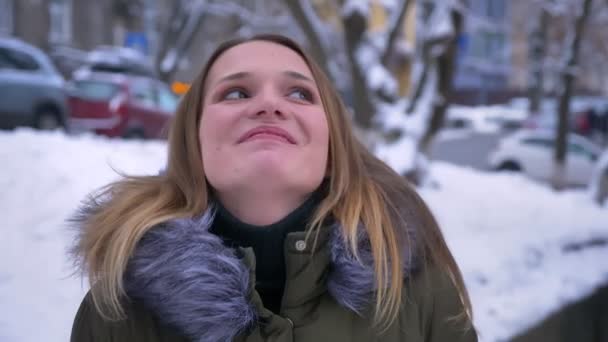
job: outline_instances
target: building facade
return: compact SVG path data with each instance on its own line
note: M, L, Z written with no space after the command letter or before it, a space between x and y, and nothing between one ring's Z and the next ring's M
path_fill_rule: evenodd
M485 104L496 102L502 93L508 92L509 84L509 76L512 70L511 59L510 59L512 48L511 39L510 4L509 0L467 0L466 4L467 12L465 16L465 20L463 32L459 38L459 45L456 74L454 79L455 101L467 104Z
M154 54L156 31L156 25L152 22L158 0L123 1L97 0L0 0L0 35L16 37L49 52L58 47L68 47L85 51L91 50L98 46L105 45L117 45L122 46L130 44L148 54ZM139 4L135 10L135 14L127 18L120 14L130 9L121 9L116 3ZM144 37L137 41L136 37Z
M600 6L598 11L592 12L587 23L579 53L576 83L575 89L578 94L589 94L608 95L608 58L607 37L605 28L608 23L608 17ZM524 91L531 87L532 49L531 43L535 23L540 20L541 3L535 1L521 0L511 0L510 5L512 10L511 25L512 53L511 57L512 71L509 75L509 86L513 89ZM564 58L569 51L567 37L574 27L574 15L583 2L574 2L567 6L549 13L545 27L544 59L543 66L544 90L547 95L555 95L561 87L560 69L564 62Z

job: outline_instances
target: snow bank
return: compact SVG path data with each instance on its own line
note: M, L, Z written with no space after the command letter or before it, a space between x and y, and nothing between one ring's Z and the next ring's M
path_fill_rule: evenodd
M593 240L608 240L608 210L596 207L585 190L558 192L516 174L495 174L480 172L443 163L436 163L431 166L432 177L439 185L439 189L424 189L420 192L433 210L444 231L445 237L461 268L472 299L476 324L482 341L503 341L537 323L556 310L589 294L600 285L608 283L608 245L591 246Z
M161 168L165 159L165 145L157 142L114 141L98 137L84 136L79 138L67 137L60 133L50 133L42 134L27 130L21 130L13 134L0 131L0 164L3 168L0 185L3 191L0 197L3 219L0 231L0 342L31 342L40 341L59 342L68 341L72 322L78 306L87 288L86 283L72 276L73 269L64 252L71 241L71 233L66 227L65 221L72 213L87 193L117 178L112 168L129 173L152 174Z

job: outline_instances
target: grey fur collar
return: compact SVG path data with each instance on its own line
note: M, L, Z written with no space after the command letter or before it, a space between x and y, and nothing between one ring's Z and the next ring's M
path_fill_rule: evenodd
M238 255L236 250L224 246L220 238L208 231L213 220L213 210L211 209L199 218L174 220L158 226L146 233L136 249L125 274L125 286L130 297L139 300L165 323L176 328L194 341L232 341L234 337L256 325L260 316L250 299L251 291L250 270ZM361 233L359 245L360 263L353 257L340 235L338 227L333 227L329 239L331 262L327 290L340 305L359 314L370 304L374 287L374 277L371 252L366 234ZM407 275L413 258L406 258L405 271Z

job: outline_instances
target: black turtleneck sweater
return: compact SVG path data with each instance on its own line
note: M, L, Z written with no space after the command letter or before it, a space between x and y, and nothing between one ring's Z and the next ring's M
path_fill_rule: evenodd
M254 251L256 260L256 288L263 302L264 306L275 313L279 313L283 294L285 286L286 270L284 254L284 240L288 233L305 230L317 206L321 200L320 192L316 190L306 201L287 216L274 224L263 226L258 226L244 223L230 213L218 202L216 216L210 231L222 238L225 244L231 247L252 247Z

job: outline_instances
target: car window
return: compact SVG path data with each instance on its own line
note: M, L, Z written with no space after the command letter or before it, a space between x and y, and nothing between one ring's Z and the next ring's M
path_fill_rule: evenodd
M143 81L132 82L131 94L133 99L139 104L149 107L156 107L156 98L155 91L151 83Z
M471 128L472 124L471 124L470 120L469 120L462 118L448 118L444 124L444 128L458 129Z
M175 111L178 103L178 98L170 90L165 87L160 86L159 89L159 107L164 111L172 113Z
M1 47L0 50L0 69L4 69L15 68L15 67L12 62L8 59L5 53L3 53L3 49Z
M533 147L548 148L553 148L554 145L553 140L549 139L539 138L527 138L522 141L524 145Z
M28 54L24 52L12 49L4 48L0 48L0 68L4 68L27 71L35 71L40 69L40 65L38 63L33 57Z
M99 101L109 100L113 97L118 93L119 89L118 85L106 82L94 81L79 81L74 83L74 86L78 96L84 98L92 100Z
M578 144L572 142L568 144L568 153L570 153L576 155L584 156L595 160L598 156L593 152L586 149L582 146Z

